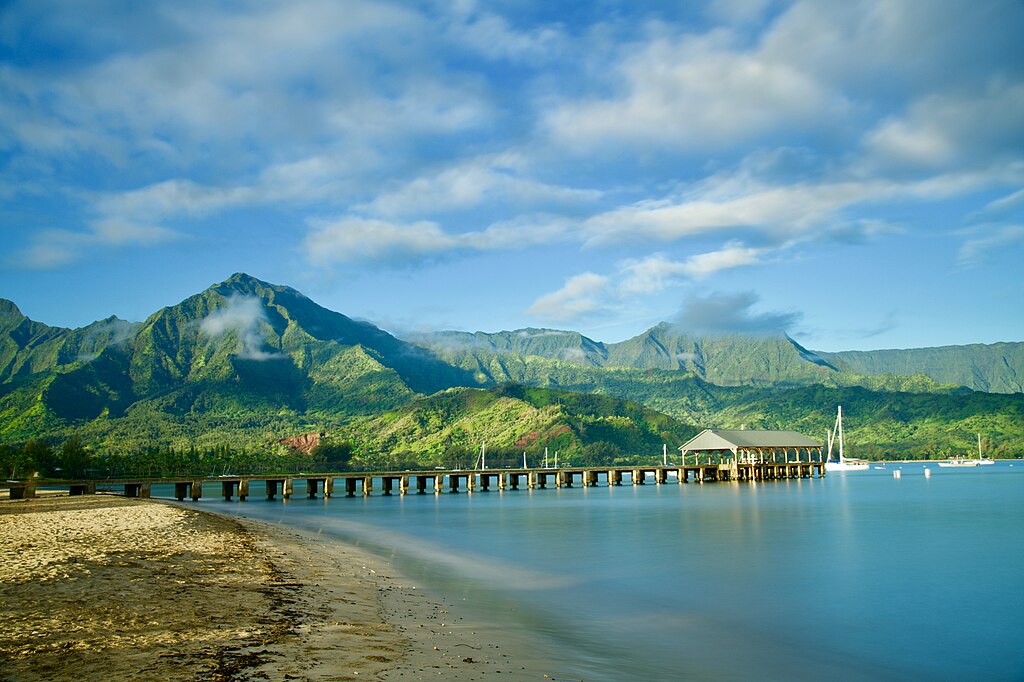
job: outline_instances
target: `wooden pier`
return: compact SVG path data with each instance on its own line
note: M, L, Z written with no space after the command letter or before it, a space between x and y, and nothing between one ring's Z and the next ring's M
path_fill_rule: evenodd
M377 485L381 496L416 494L447 494L501 491L535 490L602 486L679 484L721 482L747 482L824 477L826 466L820 461L774 462L769 461L747 462L733 460L728 462L680 465L444 470L389 472L348 472L286 475L262 475L101 480L50 481L0 484L9 489L12 499L35 497L37 484L49 488L67 488L70 495L96 494L98 488L115 491L119 488L125 497L150 498L153 485L173 485L173 497L180 501L188 499L198 501L206 495L244 501L262 488L267 500L288 499L293 496L296 481L305 481L305 495L310 499L334 497L337 490L348 497L372 495Z

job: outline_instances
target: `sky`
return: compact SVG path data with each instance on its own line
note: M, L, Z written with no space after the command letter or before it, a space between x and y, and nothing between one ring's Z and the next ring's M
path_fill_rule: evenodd
M664 320L695 333L787 334L808 348L830 352L1024 340L1024 3L1014 0L612 2L275 0L252 2L12 0L0 7L0 290L35 321L74 328L113 315L136 322L238 272L294 287L325 307L399 334L444 329L495 331L532 327L572 329L605 343L625 340Z

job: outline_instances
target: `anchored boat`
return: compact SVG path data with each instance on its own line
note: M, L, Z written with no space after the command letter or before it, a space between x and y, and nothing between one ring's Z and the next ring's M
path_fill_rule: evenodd
M946 468L955 467L976 467L982 465L989 465L994 464L994 460L984 458L982 454L981 438L979 432L978 436L978 460L965 457L953 458L945 462L939 462L937 466Z
M828 455L825 467L827 472L848 471L864 471L869 469L868 461L845 457L844 449L844 439L842 421L842 409L839 405L834 430L828 432L827 442L828 446ZM834 442L838 440L838 459L832 460L832 453Z
M982 456L981 439L980 433L978 433L978 440L979 462L980 465L991 465L995 463L992 459Z

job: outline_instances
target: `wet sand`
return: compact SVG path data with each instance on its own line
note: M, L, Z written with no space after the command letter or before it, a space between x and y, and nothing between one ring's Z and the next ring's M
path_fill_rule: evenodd
M497 644L495 628L466 622L435 597L414 586L384 560L333 541L250 520L238 520L169 503L98 495L0 502L0 680L132 679L141 680L346 680L493 679L516 680L561 679L527 651L513 651Z

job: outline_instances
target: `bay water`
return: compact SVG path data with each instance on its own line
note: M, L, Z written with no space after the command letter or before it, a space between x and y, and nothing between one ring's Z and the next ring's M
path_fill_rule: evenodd
M419 586L440 594L471 616L535 648L539 657L556 662L560 677L591 680L653 679L864 680L1024 680L1024 463L1002 463L970 469L940 469L931 464L909 463L802 480L651 485L557 489L320 499L308 500L298 481L292 500L265 501L256 491L245 503L203 499L198 507L318 532L384 556Z

